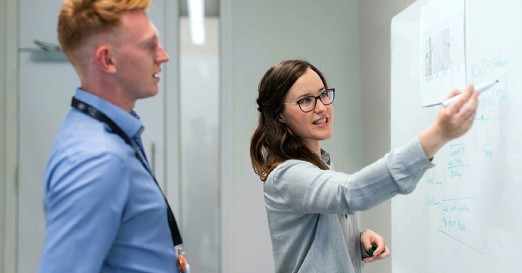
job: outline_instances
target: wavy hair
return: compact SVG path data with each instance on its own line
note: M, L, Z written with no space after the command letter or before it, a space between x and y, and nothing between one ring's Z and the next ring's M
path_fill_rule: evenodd
M311 151L307 146L302 138L292 132L289 126L279 121L279 117L285 107L283 103L287 94L296 81L310 68L317 73L324 84L325 88L328 88L327 84L323 75L317 68L308 62L303 60L286 60L278 63L271 67L264 75L259 83L257 103L259 114L258 126L255 130L251 139L250 152L250 156L254 172L260 177L261 181L266 181L267 177L274 168L281 163L290 159L297 159L307 161L322 169L329 169L317 154Z

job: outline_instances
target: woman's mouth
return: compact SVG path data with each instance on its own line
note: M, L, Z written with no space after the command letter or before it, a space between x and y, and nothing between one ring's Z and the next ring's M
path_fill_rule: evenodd
M327 123L328 123L328 118L323 118L319 119L313 122L314 125L323 125Z

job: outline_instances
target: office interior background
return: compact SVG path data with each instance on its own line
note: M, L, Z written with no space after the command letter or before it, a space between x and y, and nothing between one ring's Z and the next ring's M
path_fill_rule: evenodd
M202 11L189 11L198 4L172 0L153 0L149 13L172 60L163 66L160 92L156 97L138 102L137 109L145 123L144 142L156 173L180 223L187 253L193 273L273 272L273 260L264 204L262 184L252 170L249 157L250 137L257 123L256 105L257 85L264 72L278 60L296 58L308 60L323 71L329 84L336 89L334 137L323 145L330 151L337 171L353 172L378 159L390 149L390 24L392 18L415 0L336 0L322 1L300 0L204 0ZM55 132L69 108L69 101L79 83L73 69L57 48L56 23L61 1L19 0L0 0L0 273L35 273L42 248L45 225L42 202L43 186L43 173ZM385 237L392 250L390 206L389 201L362 214L362 226L376 231ZM365 273L391 272L391 259L367 265ZM198 13L203 20L199 27L204 32L196 34Z

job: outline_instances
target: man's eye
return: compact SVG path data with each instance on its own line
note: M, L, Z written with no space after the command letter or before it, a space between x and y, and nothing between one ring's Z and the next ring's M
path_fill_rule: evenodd
M306 97L304 98L303 98L297 101L298 104L303 105L310 104L312 102L312 98L310 97Z
M145 48L147 48L149 50L156 50L157 46L158 46L158 42L154 40L150 41L145 44L144 43Z

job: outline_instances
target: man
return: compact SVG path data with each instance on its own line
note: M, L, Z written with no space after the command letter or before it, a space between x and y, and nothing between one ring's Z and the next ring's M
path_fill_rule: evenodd
M140 137L143 127L133 110L137 100L157 95L160 66L170 58L158 40L158 33L145 12L151 0L64 0L58 23L58 35L61 46L80 78L81 87L77 89L73 101L73 107L67 115L56 137L49 160L45 176L45 195L44 199L47 222L45 243L39 269L40 273L51 272L178 272L176 255L167 217L168 205L150 170L141 146Z

